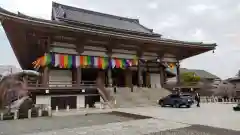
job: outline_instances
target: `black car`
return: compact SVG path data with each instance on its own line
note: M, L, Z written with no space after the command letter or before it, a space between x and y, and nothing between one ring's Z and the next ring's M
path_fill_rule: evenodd
M240 111L240 104L237 104L237 106L233 107L233 110L236 111Z
M158 103L160 105L163 107L165 106L169 106L179 108L183 106L187 106L185 107L190 108L191 106L194 102L193 97L189 94L171 94L159 100Z

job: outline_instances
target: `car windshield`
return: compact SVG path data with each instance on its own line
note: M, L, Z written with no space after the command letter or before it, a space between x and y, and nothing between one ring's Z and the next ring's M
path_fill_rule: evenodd
M188 97L191 97L191 95L189 94L184 94L180 96Z
M181 94L181 97L186 98L191 98L193 96L189 94Z

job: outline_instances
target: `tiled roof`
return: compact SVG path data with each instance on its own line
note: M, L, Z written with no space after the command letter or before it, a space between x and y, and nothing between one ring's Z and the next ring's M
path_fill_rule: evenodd
M94 26L117 29L143 33L157 35L160 37L160 35L155 33L154 34L152 29L149 29L140 24L138 19L133 19L122 17L106 14L88 10L83 9L69 6L53 2L52 13L52 19L54 20L71 23L75 22L87 24L90 24Z
M188 72L194 72L195 74L201 78L210 79L219 79L219 77L217 77L217 76L210 73L204 70L195 69L191 69L181 68L180 71L181 73Z
M10 72L14 73L22 70L14 66L10 65L0 65L0 75L3 75L11 73Z
M234 77L226 79L226 81L230 82L233 81L239 81L240 79L240 77L236 76L237 77Z

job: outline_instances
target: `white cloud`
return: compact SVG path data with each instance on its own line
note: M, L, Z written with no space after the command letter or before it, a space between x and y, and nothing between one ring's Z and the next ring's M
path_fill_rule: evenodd
M111 0L53 0L55 1L64 4L97 11L123 16L131 16L135 18L139 18L141 22L146 22L145 25L157 31L165 37L182 40L193 41L201 41L205 42L214 40L218 45L217 49L214 54L210 53L202 54L185 61L183 64L186 68L206 69L211 72L216 73L221 77L230 76L239 69L239 54L237 50L240 42L238 25L239 20L236 16L240 14L240 5L238 0L219 0L213 3L212 0L200 0L202 1L193 0L130 0L115 1ZM0 6L8 10L16 12L19 11L27 15L49 19L51 15L51 8L52 0L0 0ZM17 63L16 59L3 30L0 29L0 44L2 48L0 52L6 59L0 59L0 64L8 64ZM218 68L223 65L225 66L221 69ZM227 59L227 64L225 64Z
M239 11L240 13L240 3L238 4L237 5L237 11Z
M231 37L229 38L233 37L237 37L239 35L235 33L228 33L223 35L226 37Z
M201 41L201 40L205 40L205 36L203 30L198 28L197 27L194 31L194 33L192 35L193 39Z
M195 39L200 40L204 40L205 37L203 31L200 29L198 28L194 31L196 32L192 35Z
M198 5L193 5L188 7L190 11L195 12L193 13L200 14L206 12L204 11L210 10L217 9L217 7L213 5L208 5L200 4L196 4Z
M158 7L158 3L156 2L152 2L148 3L147 7L151 9L157 9Z
M178 16L174 14L171 15L169 15L166 19L165 17L164 21L159 21L159 22L156 27L157 30L162 30L166 28L170 28L178 26L182 23L183 23L183 19L182 21L181 18Z
M51 15L52 1L50 0L16 0L5 0L0 2L0 5L7 10L8 10L12 12L18 12L18 11L27 15L48 19L50 19ZM64 3L68 3L68 0L54 0L57 2Z

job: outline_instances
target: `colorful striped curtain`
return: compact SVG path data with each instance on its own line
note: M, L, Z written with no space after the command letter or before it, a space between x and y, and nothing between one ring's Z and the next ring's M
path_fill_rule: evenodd
M130 59L116 58L112 58L111 57L110 62L108 57L89 56L78 56L74 55L56 54L52 53L50 54L46 54L38 59L32 63L34 66L34 68L36 68L51 65L55 67L64 68L75 68L80 66L81 67L92 67L104 69L108 68L109 65L112 68L126 68L138 64L138 60L136 59Z

